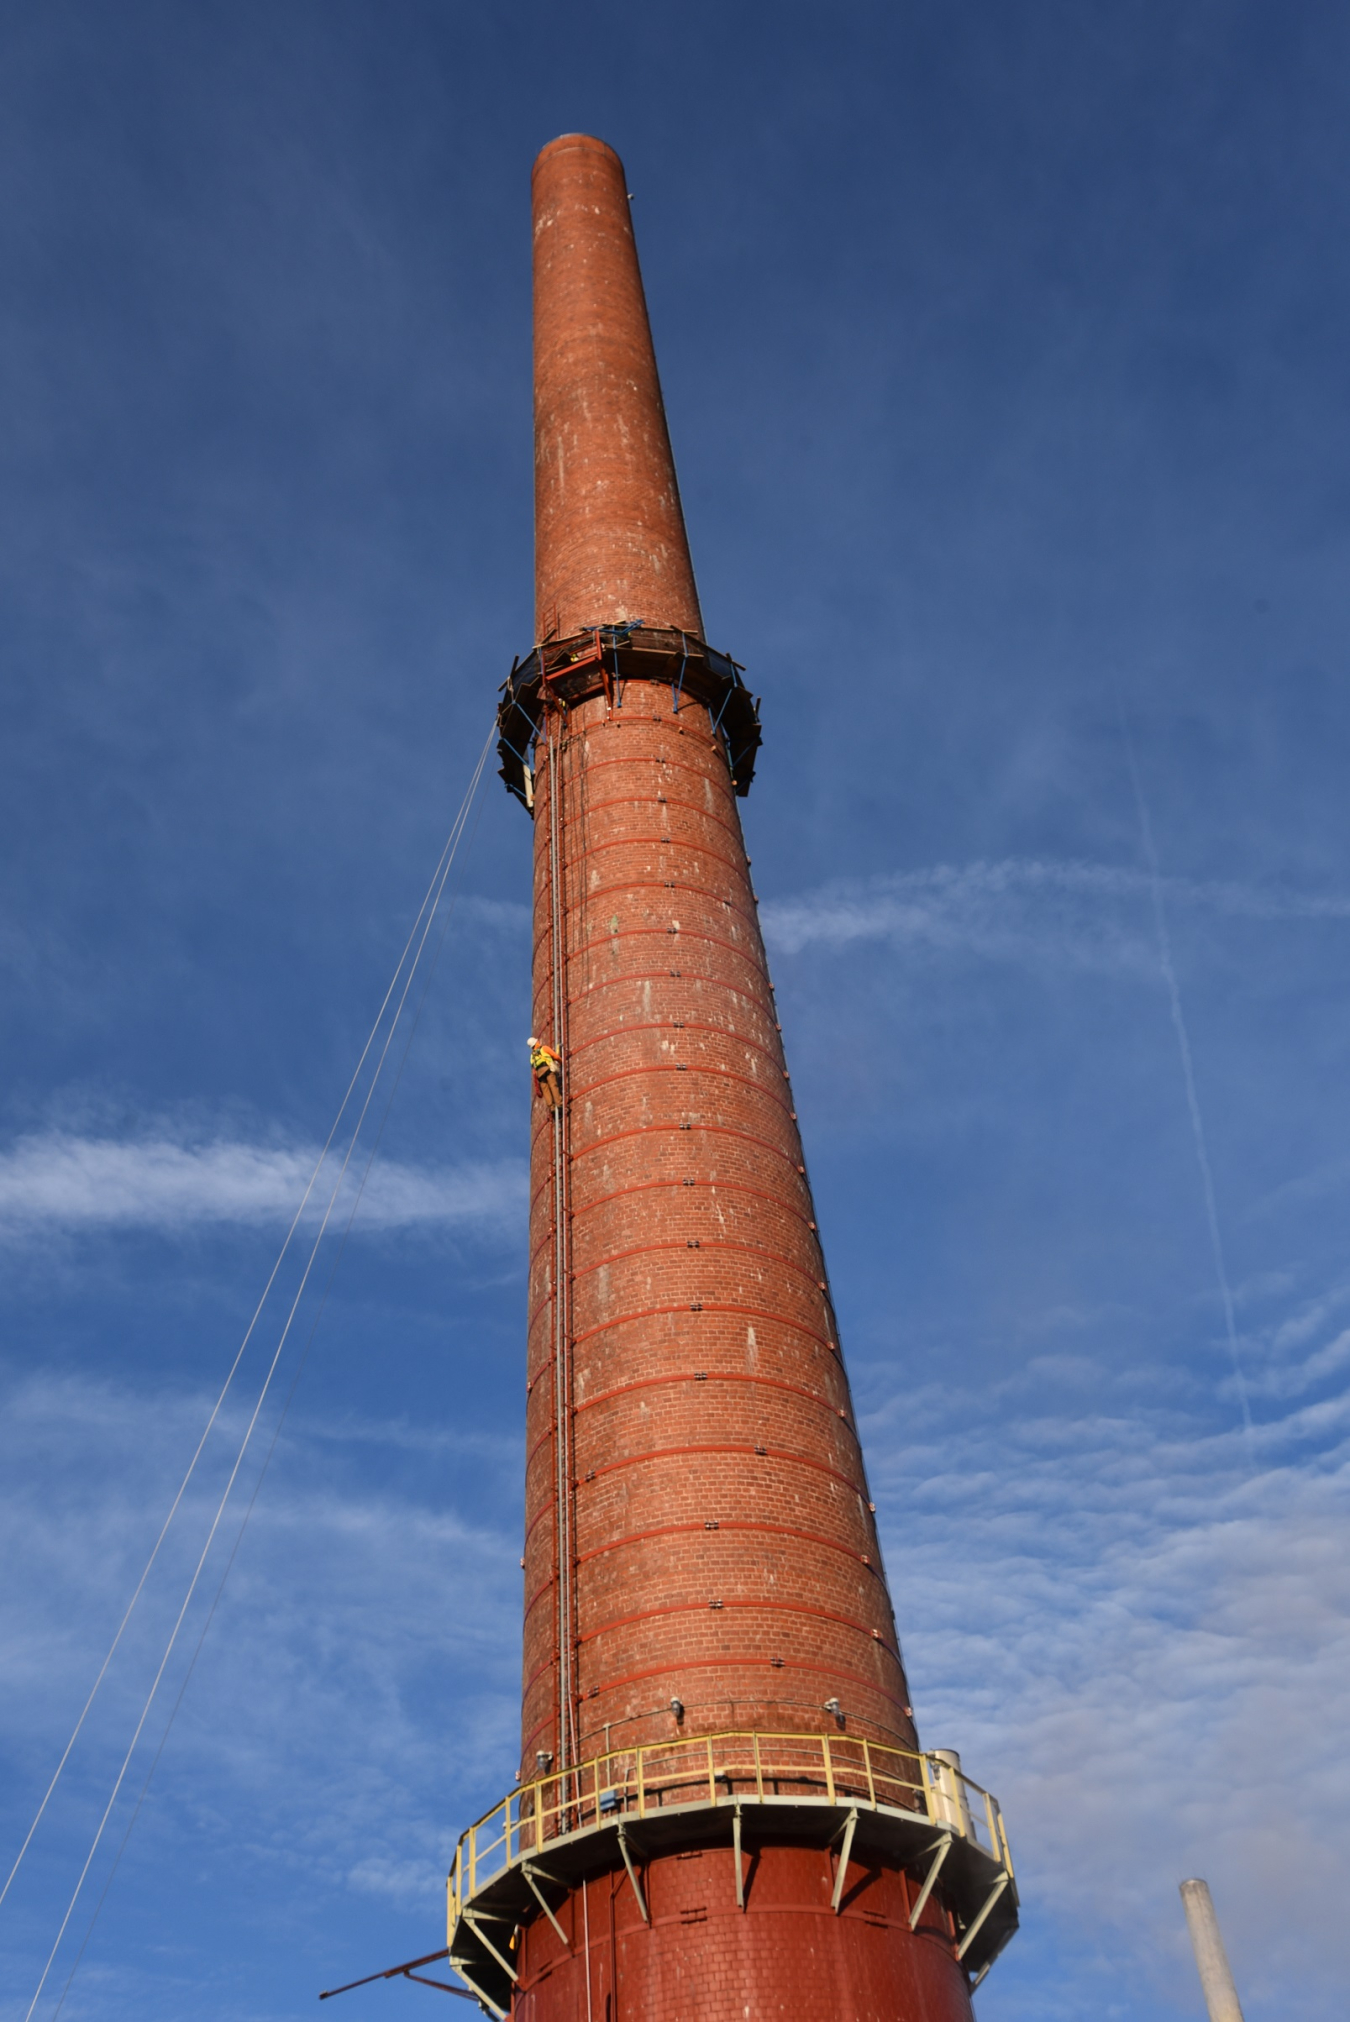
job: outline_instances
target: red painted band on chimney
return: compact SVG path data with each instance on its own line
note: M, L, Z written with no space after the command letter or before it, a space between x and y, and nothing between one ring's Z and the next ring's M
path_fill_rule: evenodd
M820 1281L809 1268L790 1258L786 1259L766 1247L713 1238L699 1238L697 1247L699 1256L734 1254L760 1257L773 1263L775 1267L799 1276L814 1290L825 1290ZM660 1254L686 1254L691 1246L687 1240L674 1239L657 1243L647 1243L614 1253L581 1267L572 1274L575 1281L618 1262L638 1256Z
M609 1539L591 1551L578 1554L578 1564L603 1556L610 1552L660 1536L673 1535L697 1535L711 1530L720 1533L750 1532L790 1537L841 1553L880 1577L880 1569L865 1555L840 1540L794 1527L758 1521L719 1517L715 1519L662 1526Z
M657 1031L662 1032L681 1031L710 1033L721 1039L728 1037L728 1027L689 1021L664 1021L619 1025L609 1031L597 1033L588 1040L570 1049L572 1059L598 1045L612 1042L638 1032ZM770 1049L739 1035L735 1035L738 1047L758 1053L770 1063L776 1073L786 1071L778 1069L778 1063Z
M804 1454L752 1444L719 1444L699 1442L634 1453L596 1468L587 1479L599 1480L620 1471L658 1461L697 1455L714 1455L747 1457L805 1467L833 1479L861 1498L862 1487L858 1480L823 1461ZM585 1480L579 1486L587 1485Z

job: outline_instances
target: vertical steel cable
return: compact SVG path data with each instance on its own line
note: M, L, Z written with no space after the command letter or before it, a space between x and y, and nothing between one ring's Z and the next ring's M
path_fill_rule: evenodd
M557 1565L558 1771L579 1759L575 1717L574 1526L574 1484L570 1321L569 1140L570 1064L567 1057L566 935L564 911L562 738L549 728L549 860L553 1047L563 1061L561 1107L553 1112L554 1299L555 1523Z

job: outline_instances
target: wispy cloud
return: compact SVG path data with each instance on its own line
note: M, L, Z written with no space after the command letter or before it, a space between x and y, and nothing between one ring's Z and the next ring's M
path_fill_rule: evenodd
M1267 1326L1243 1331L1243 1355L1250 1366L1249 1387L1258 1395L1277 1400L1293 1400L1338 1377L1350 1362L1350 1329L1342 1324L1350 1298L1350 1285L1340 1283L1317 1292Z
M1096 1970L1130 1972L1162 2015L1194 2013L1195 1997L1174 1891L1183 1872L1206 1871L1219 1894L1243 1985L1277 2013L1280 1978L1298 1947L1302 2014L1330 2022L1350 1959L1336 1906L1350 1878L1342 1821L1350 1787L1345 1669L1350 1662L1350 1423L1344 1398L1261 1425L1264 1480L1254 1491L1239 1434L1189 1414L1184 1397L1144 1397L1093 1347L1098 1316L1054 1311L1050 1332L1077 1337L1080 1353L1047 1355L987 1390L901 1384L899 1357L858 1371L868 1453L888 1535L888 1562L925 1742L961 1746L967 1768L1005 1801L1028 1919L1023 1955L1047 1930L1091 1932ZM296 1426L264 1496L143 1831L182 1838L204 1831L221 1855L243 1841L271 1875L303 1868L309 1886L426 1910L455 1827L508 1785L517 1701L518 1599L516 1496L477 1432L440 1420L425 1427L429 1445L459 1454L424 1496L402 1466L379 1491L335 1481L332 1424ZM0 1546L18 1573L6 1602L0 1688L30 1785L39 1782L144 1547L146 1476L165 1483L202 1403L77 1379L31 1378L7 1398L0 1441ZM1308 1382L1341 1334L1342 1288L1315 1290L1247 1338ZM984 2000L1009 2021L1071 2022L1083 2012L1081 1980L1029 1986L1010 1962ZM80 1769L79 1793L92 1788L134 1708L161 1594ZM407 1429L396 1419L351 1429L403 1452ZM1297 1891L1323 1936L1317 1960L1292 1909Z
M1175 1885L1185 1872L1207 1873L1223 1903L1243 1987L1278 2006L1280 1975L1295 1967L1320 1994L1303 2012L1333 2015L1350 1955L1335 1907L1350 1877L1343 1823L1350 1749L1343 1673L1350 1660L1350 1578L1345 1543L1350 1507L1350 1423L1340 1407L1311 1427L1306 1411L1265 1427L1265 1479L1254 1489L1239 1432L1214 1432L1159 1403L1126 1409L1104 1368L1074 1417L1052 1373L1038 1393L1025 1376L998 1396L944 1395L916 1437L913 1396L880 1398L867 1428L875 1482L890 1533L889 1562L924 1738L930 1746L958 1740L969 1772L994 1787L1006 1806L1031 1926L1092 1931L1098 1958L1132 1955L1161 2012L1194 2010L1193 1976L1176 1910ZM1000 2014L1067 2018L1081 2014L1081 1989L1061 2002L1049 1986L1015 1992L1005 1983ZM1288 1919L1295 1893L1315 1905L1324 1938L1315 1962Z
M1244 1988L1273 2012L1295 1948L1306 2016L1337 2016L1350 1953L1336 1906L1350 1879L1342 1822L1350 1789L1345 1670L1350 1661L1350 1559L1344 1551L1350 1468L1344 1420L1312 1466L1290 1464L1307 1428L1298 1413L1270 1428L1270 1474L1254 1495L1237 1433L1215 1436L1171 1406L1126 1407L1088 1351L1081 1412L1065 1412L1060 1362L983 1394L939 1385L917 1397L874 1369L866 1436L887 1529L889 1566L925 1743L960 1745L968 1771L994 1788L1006 1805L1029 1927L1020 1952L1048 1930L1089 1932L1098 1970L1129 1971L1163 2014L1193 2014L1196 1993L1175 1901L1175 1881L1198 1868L1215 1884ZM509 1783L517 1702L518 1594L515 1499L493 1495L491 1522L469 1508L483 1482L474 1465L439 1472L428 1500L399 1472L387 1491L334 1492L329 1442L298 1426L261 1505L142 1831L226 1853L242 1843L271 1876L302 1868L309 1886L427 1910L458 1826ZM166 1478L200 1400L139 1396L114 1386L33 1379L7 1400L0 1539L18 1575L4 1608L10 1658L0 1676L27 1783L37 1786L134 1566L148 1518L128 1485L151 1471ZM1011 1961L985 1999L1004 2017L1073 2022L1083 2011L1081 1983L1026 1983ZM154 1654L151 1622L81 1763L77 1793L95 1788ZM1315 1960L1291 1907L1310 1904L1322 1939Z
M457 909L461 918L466 918L483 927L518 936L529 936L532 919L532 909L527 903L491 898L470 894L460 898Z
M130 1140L53 1131L24 1137L0 1155L0 1239L26 1236L44 1230L149 1229L173 1232L213 1225L265 1226L286 1223L297 1209L318 1157L318 1147L263 1145L231 1140L184 1144L167 1134ZM526 1176L519 1160L435 1168L377 1159L362 1196L357 1227L382 1230L447 1228L515 1222L524 1207ZM334 1162L330 1180L322 1176L312 1198L325 1202L338 1173ZM351 1199L364 1160L354 1162L343 1189Z
M432 1915L456 1829L509 1781L518 1704L519 1598L517 1501L491 1470L492 1508L485 1514L481 1455L470 1437L428 1494L396 1470L386 1490L335 1484L331 1448L298 1424L287 1430L207 1642L135 1850L149 1832L247 1844L274 1871L304 1864L328 1888L389 1897ZM14 1770L3 1805L7 1843L20 1836L117 1621L207 1401L198 1394L143 1394L115 1384L35 1376L7 1389L0 1425L0 1550L13 1573L0 1600L0 1697ZM88 1803L106 1793L212 1511L213 1488L189 1498L47 1823L41 1849L79 1852ZM181 1679L242 1510L231 1514L170 1681ZM444 1715L455 1706L454 1742L447 1750ZM172 1702L172 1688L150 1729L156 1736ZM447 1453L456 1449L453 1429L441 1426ZM40 1876L25 1885L41 1899Z
M766 936L774 950L791 955L813 945L839 947L852 942L883 941L1007 961L1048 960L1086 968L1157 974L1157 949L1151 929L1151 879L1146 871L1085 862L1008 859L960 866L940 865L865 881L832 884L797 899L765 904L761 915ZM1350 898L1314 895L1220 881L1173 879L1160 881L1167 905L1245 919L1350 921Z

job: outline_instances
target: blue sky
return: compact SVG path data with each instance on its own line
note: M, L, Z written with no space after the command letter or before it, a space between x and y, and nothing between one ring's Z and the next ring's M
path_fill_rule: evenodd
M1251 2022L1342 2014L1350 1844L1346 1510L1350 1420L1350 846L1346 845L1350 21L1339 7L1208 0L910 4L455 7L443 0L16 2L0 10L2 253L0 1082L0 1806L7 1871L113 1635L305 1187L531 622L528 181L532 154L559 130L597 131L625 156L708 630L762 693L767 741L745 819L921 1730L1005 1800L1023 1890L1024 1929L976 1999L980 2022L1201 2017L1175 1884L1210 1878ZM517 1718L529 824L489 776L451 879L451 920L348 1242L323 1251L126 1788L36 2015L54 2014L275 1433L272 1463L62 2015L74 2022L308 2016L318 1988L435 1946L454 1836L511 1781ZM114 1665L0 1918L0 2017L22 2021L117 1771L295 1287L288 1261ZM1235 1322L1228 1338L1158 923L1168 935ZM346 1996L351 2022L412 2012L413 1988ZM1158 860L1154 885L1125 730Z

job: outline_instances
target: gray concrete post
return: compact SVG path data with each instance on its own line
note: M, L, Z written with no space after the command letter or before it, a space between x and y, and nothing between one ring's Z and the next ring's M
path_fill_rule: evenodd
M1208 1885L1203 1879L1189 1879L1179 1884L1191 1941L1211 2022L1244 2022L1243 2016Z

